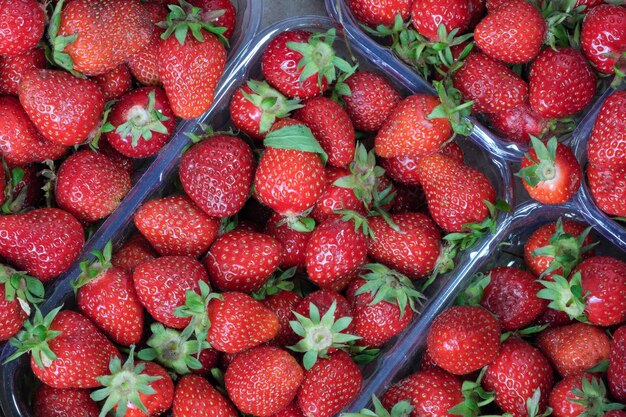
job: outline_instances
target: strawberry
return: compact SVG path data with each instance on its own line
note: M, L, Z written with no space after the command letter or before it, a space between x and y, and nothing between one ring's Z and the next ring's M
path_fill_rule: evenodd
M316 307L320 315L325 315L329 310L334 303L335 305L335 313L332 319L335 321L343 317L347 317L351 319L353 314L351 305L346 298L334 290L326 289L320 289L309 294L295 307L294 312L305 317L310 317L312 306ZM349 334L353 326L349 326L345 332Z
M96 327L91 321L81 314L67 310L60 311L61 306L44 317L41 312L37 310L31 323L26 321L24 329L11 342L18 350L7 360L12 360L27 352L31 353L30 363L33 372L38 379L45 384L54 388L93 388L101 385L97 377L109 374L109 362L111 358L119 358L120 354L117 349Z
M285 409L273 415L272 417L305 417L297 402L298 401L294 401L288 405ZM621 416L613 416L616 417L623 417Z
M104 96L95 82L91 80L78 78L64 71L40 69L27 72L23 77L19 87L19 99L29 117L47 140L63 145L70 146L83 142L99 123L101 115L104 109Z
M258 416L269 416L286 408L294 398L304 378L304 372L296 360L287 352L275 347L264 346L251 349L236 356L227 369L224 380L229 396L240 411ZM258 383L259 379L266 382L262 385Z
M304 269L306 266L306 247L311 236L310 232L297 231L290 227L288 223L283 221L283 217L275 212L265 226L264 233L276 239L281 244L283 257L280 267L286 269L293 267L298 267L298 269Z
M470 11L470 0L455 0L451 1L433 0L424 0L420 1L413 1L411 9L411 21L417 32L431 40L439 40L438 30L442 24L448 34L455 29L459 29L460 33L466 30L471 18Z
M589 164L587 172L587 177L590 190L594 200L600 209L609 215L620 216L626 216L626 206L622 203L626 198L626 167L613 169L607 168L600 168Z
M39 174L37 165L28 165L26 166L13 168L8 170L5 175L6 175L7 184L4 190L5 201L2 208L5 213L18 213L22 212L27 208L34 208L40 202L43 195L43 178Z
M626 117L626 91L616 91L607 98L603 104L594 125L591 135L587 144L587 153L590 164L596 167L609 168L613 169L622 168L626 168L626 129L620 121Z
M403 99L393 111L375 138L375 150L377 155L386 158L409 155L422 156L437 150L452 137L452 130L450 122L443 118L428 118L434 109L441 104L437 97L432 95L416 94Z
M358 231L352 221L347 222L337 219L329 219L318 226L312 234L306 249L306 269L310 280L323 288L331 286L345 278L353 277L359 268L365 264L367 252L367 241L365 235Z
M294 292L288 291L281 291L276 294L270 295L261 302L275 314L279 321L279 330L276 336L270 343L276 346L281 347L293 345L298 342L298 337L291 328L289 323L296 319L293 312L302 301L302 297Z
M62 164L58 172L55 190L55 196L58 205L81 220L90 223L104 218L114 211L131 188L131 182L130 175L104 155L88 150L83 150L69 156Z
M610 359L608 371L608 383L612 397L619 401L624 402L626 401L626 380L623 375L626 375L626 326L621 325L613 334L613 338L610 349Z
M385 168L385 173L396 182L407 185L413 185L415 186L422 185L417 174L417 168L420 157L412 155L406 155L392 158L382 158L381 163L382 167ZM449 142L440 149L440 152L462 163L464 162L464 157L462 149L455 142Z
M603 330L597 327L582 323L576 323L566 326L548 329L539 334L537 338L538 346L550 360L561 376L566 377L575 373L584 371L594 366L604 359L608 359L610 350L609 339Z
M174 113L181 118L191 119L201 115L210 108L213 103L216 86L224 70L226 61L226 50L216 35L221 35L223 30L215 27L210 23L201 23L197 21L201 9L194 7L187 11L180 7L176 7L168 14L167 21L168 28L163 35L158 51L159 69L159 75Z
M267 235L259 233L239 231L232 231L221 236L214 242L206 256L204 263L209 273L211 284L221 291L235 291L249 293L259 290L279 266L282 261L282 247L277 240Z
M444 230L450 232L459 232L465 229L465 225L469 223L480 223L490 215L490 205L495 204L495 191L489 179L482 173L471 167L467 166L441 154L434 154L421 159L418 164L418 174L425 192L429 211L434 221Z
M95 401L91 400L89 390L83 389L56 389L43 384L36 389L33 405L33 409L36 417L98 417L100 413L100 409Z
M488 114L488 118L495 130L505 138L521 144L530 144L530 136L540 137L548 131L550 122L533 111L528 103L524 102L514 107L496 113Z
M596 92L596 77L591 68L581 53L571 48L548 48L543 50L531 65L529 76L529 100L532 110L541 116L547 118L561 118L573 115L585 108L592 100Z
M487 368L482 383L486 390L495 391L495 402L503 411L510 413L515 417L523 417L528 415L527 402L537 391L539 396L537 403L539 413L543 413L547 406L549 393L552 387L553 379L553 371L547 358L535 347L516 337L510 337L502 345L497 357Z
M569 317L565 312L555 310L551 308L545 310L543 315L537 320L535 324L540 326L545 325L552 327L556 327L563 326L569 324L571 324L575 321Z
M223 397L218 390L211 386L209 382L201 377L193 375L188 375L180 379L177 384L173 403L173 417L238 417L239 414L229 401Z
M145 86L158 86L162 85L159 73L159 51L161 43L161 36L164 30L156 27L146 47L141 51L135 54L127 60L126 64L133 77L141 84ZM164 10L164 16L167 16L167 11L161 3L141 3L145 5L155 5ZM155 23L166 20L164 17Z
M204 255L217 236L219 225L218 220L207 215L201 210L186 196L172 196L153 200L145 204L135 213L134 220L135 225L140 232L161 255L185 255L196 257Z
M532 148L524 157L521 163L521 170L515 174L523 179L522 184L532 198L544 204L563 204L570 200L579 189L582 176L582 171L572 150L567 146L558 142L556 137L552 137L545 143L534 137L531 137Z
M413 417L425 416L430 417L443 417L452 416L447 411L464 400L463 394L461 390L461 383L455 377L440 369L432 369L430 370L424 370L412 374L389 387L381 399L382 403L385 407L391 407L401 401L409 401L414 408L412 412L406 416Z
M438 366L455 375L462 375L475 371L492 362L496 358L500 345L500 327L498 321L488 312L480 307L466 306L456 306L446 310L435 319L428 333L427 342L428 351L433 360Z
M200 286L199 282L209 283L206 271L200 262L191 257L185 256L164 256L146 262L138 266L133 273L133 282L139 298L141 302L150 314L158 321L169 327L180 329L190 324L190 318L182 317L175 314L175 309L185 304L187 292L199 292Z
M368 254L376 261L385 264L412 279L421 278L431 273L435 268L441 249L441 235L435 223L425 215L420 213L393 214L390 219L397 227L393 227L382 217L375 217L370 220L370 228L374 237L368 240Z
M346 110L356 129L366 132L376 132L381 129L383 125L402 98L398 92L384 76L372 72L358 71L346 79L345 83L348 87L350 91L350 95L343 95L342 98L345 104ZM363 2L363 0L352 0L351 3ZM390 22L393 23L393 15ZM358 19L363 21L367 23L364 19Z
M411 4L411 0L386 0L382 1L376 0L348 0L347 4L357 19L369 26L374 27L381 25L390 27L393 26L396 16L399 14L404 21L409 17Z
M328 359L320 358L311 369L305 372L305 376L297 395L297 401L304 415L308 417L330 417L334 415L356 397L360 390L362 383L362 376L360 370L347 353L339 350L328 355Z
M272 339L277 335L279 328L279 321L272 311L246 294L234 292L221 293L222 299L211 299L208 305L208 317L211 324L208 335L208 341L214 349L227 353L237 353L259 345Z
M328 164L334 166L340 167L348 165L353 159L356 145L355 140L355 131L349 116L347 112L337 102L325 97L315 97L306 101L303 106L294 113L293 117L311 129L313 134L328 156Z
M131 158L123 155L110 145L108 141L101 135L98 139L97 134L93 141L87 145L83 145L83 149L89 149L93 150L96 148L99 153L108 157L112 162L125 171L132 177L135 172L135 161Z
M226 30L222 35L227 39L231 38L236 28L236 10L230 0L193 0L189 2L194 6L199 7L204 11L200 15L202 20L212 22L216 26L226 28Z
M122 96L132 88L132 77L127 65L122 64L108 72L94 77L95 80L103 93L106 102L116 99Z
M44 282L49 281L68 269L80 253L84 243L83 229L80 223L70 214L60 209L52 208L34 209L23 214L6 215L0 216L0 255L20 269ZM32 250L33 245L38 248L37 252Z
M146 239L142 235L137 233L131 236L131 237L112 257L111 261L112 265L133 272L136 267L143 263L156 258L158 254Z
M250 147L241 139L228 136L215 136L195 144L182 156L179 171L179 177L184 190L195 203L208 215L216 217L226 217L234 215L241 210L248 198L253 176L253 156Z
M160 150L172 135L176 126L176 120L163 89L146 87L134 90L120 98L113 106L107 120L111 125L111 130L105 134L107 141L119 152L126 156L134 158L141 158L154 155Z
M0 96L0 149L6 162L13 165L23 165L35 162L42 162L48 159L55 160L63 156L68 150L66 146L49 141L43 137L29 118L17 98L8 96Z
M355 191L351 188L346 188L334 183L343 178L352 176L349 169L337 167L327 167L325 171L326 175L326 186L320 197L319 197L311 214L317 222L322 222L330 218L340 218L343 216L340 210L351 210L363 215L367 214L364 205L355 194Z
M36 46L38 42L42 39L46 20L45 10L36 0L2 0L0 3L0 25L3 29L0 35L0 56L13 56L21 54Z
M44 289L42 283L37 279L16 271L8 266L0 265L0 341L5 341L16 335L20 330L27 319L31 311L30 303L34 304L41 301L44 294Z
M605 386L600 377L587 373L576 373L565 378L555 385L550 395L549 403L555 417L574 417L582 415L593 417L607 416L609 411L623 408L625 405L609 402Z
M523 104L528 97L529 87L527 83L504 64L491 58L480 52L473 52L465 59L462 67L452 76L454 85L462 94L466 101L473 100L473 111L481 113L499 113Z
M603 4L592 9L587 13L583 22L581 34L581 48L584 54L587 58L595 67L599 71L606 74L613 74L624 52L626 52L626 9L624 6Z
M569 276L572 270L583 260L592 255L590 251L595 245L594 239L589 235L591 228L586 228L584 224L570 220L563 220L559 218L556 222L552 222L542 226L533 232L524 245L524 261L532 273L538 276L557 274L564 276Z
M45 57L43 48L35 47L19 55L4 57L0 56L0 94L7 94L17 96L19 84L24 74L32 69L45 68L47 63Z

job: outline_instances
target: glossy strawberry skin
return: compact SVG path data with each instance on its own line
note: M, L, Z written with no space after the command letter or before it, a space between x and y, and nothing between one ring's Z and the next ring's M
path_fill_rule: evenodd
M380 162L381 166L386 170L386 174L396 182L407 185L419 186L421 183L418 174L418 162L420 158L413 155L408 155L392 158L383 158ZM464 155L462 150L455 142L449 142L442 147L439 152L454 159L460 163L464 163Z
M338 210L352 210L364 216L366 211L364 205L356 196L352 189L341 187L333 184L336 180L351 175L350 171L346 168L332 167L327 167L325 171L326 173L326 186L320 197L319 197L311 214L316 221L320 223L330 218L341 218L343 214L335 212Z
M588 165L587 178L590 190L595 202L601 210L610 215L619 216L626 216L626 207L623 203L626 198L626 167L613 169L607 168L599 168L593 165Z
M410 16L411 0L348 0L348 6L358 20L372 27L376 27L380 25L387 26L393 26L394 20L399 13L404 21Z
M353 318L353 310L350 302L337 291L330 289L321 289L308 294L305 298L301 300L294 310L297 313L306 317L310 317L311 312L310 310L311 304L315 305L322 317L329 309L334 302L336 307L335 314L333 318L335 321L343 317ZM342 332L344 333L353 334L354 328L353 322Z
M173 404L173 417L238 417L238 413L231 403L226 399L204 378L194 375L188 375L182 377L177 384Z
M591 61L598 71L607 74L613 74L615 71L614 66L623 51L626 50L626 8L618 5L603 4L592 9L587 13L583 22L581 34L581 48L586 57Z
M133 82L131 74L127 66L122 63L110 71L106 73L99 75L94 78L103 93L106 102L116 99L122 96L132 88L132 82Z
M164 198L153 200L145 204L135 213L134 220L135 225L140 232L161 255L183 255L198 257L206 252L217 236L220 221L207 215L201 210L186 196L172 196Z
M524 417L528 415L526 399L532 397L536 390L540 389L541 395L538 406L541 413L547 406L548 398L553 382L553 371L547 358L536 348L524 341L516 337L511 337L503 343L496 359L488 367L483 380L484 388L490 391L495 391L496 403L500 408L516 417Z
M201 263L193 258L185 256L164 256L142 264L136 268L133 274L133 282L138 296L141 302L150 314L158 321L169 327L181 329L189 325L190 317L182 318L174 316L174 310L185 304L187 290L199 292L199 281L203 281L208 284L208 278L207 273Z
M21 54L36 46L43 36L46 19L44 8L35 0L2 0L0 3L0 26L4 28L0 35L0 56L13 56Z
M34 209L23 214L7 215L0 216L0 255L20 269L44 282L49 281L68 269L79 254L84 244L84 235L82 226L72 215L60 209L52 208ZM37 247L39 251L32 251L33 244Z
M205 16L209 16L217 11L224 12L220 16L211 20L215 26L227 28L223 35L227 39L231 38L236 28L236 10L230 0L193 0L189 2L194 6L202 8L201 19L206 21Z
M622 122L626 116L626 91L616 91L608 97L602 106L594 125L591 136L587 144L587 150L589 162L597 167L616 169L621 168L626 168L626 127Z
M393 110L401 100L401 96L384 76L372 72L358 71L344 81L350 89L351 95L342 97L346 107L346 110L356 129L366 132L378 132ZM359 0L353 1L351 3L359 3ZM366 0L363 2L370 2L370 0ZM369 7L376 7L373 4Z
M611 393L614 398L622 403L626 401L626 326L622 325L613 334L613 339L611 343L610 358L608 373L608 385Z
M146 239L140 234L135 234L112 256L111 263L115 266L133 272L136 267L145 262L158 257L158 254Z
M244 84L236 91L231 100L230 105L230 114L233 125L246 134L255 139L263 139L267 133L261 133L261 118L263 114L263 110L245 97L243 93L251 95L255 93L254 92L251 87L246 84Z
M571 392L574 389L582 390L582 379L586 377L589 382L593 378L592 374L585 374L581 372L567 376L555 385L550 393L549 404L553 410L552 414L556 417L574 417L578 416L585 411L586 407L580 404L575 403L569 400L576 400L581 398Z
M516 106L497 113L488 114L488 117L494 128L506 139L522 144L529 144L531 135L540 138L548 129L548 120L535 113L530 107L528 103L525 102Z
M164 30L156 27L150 38L146 47L141 51L129 58L126 64L134 78L141 84L145 86L157 86L161 85L161 79L159 73L159 51L161 43L161 35ZM149 4L157 5L163 8L163 5L156 3L144 3L144 5ZM165 9L165 15L167 15L167 9ZM165 21L164 17L159 21Z
M160 378L150 383L150 387L154 390L154 394L139 393L139 399L146 407L150 415L158 416L162 414L171 407L174 397L174 385L172 379L166 370L159 365L153 362L137 362L134 364L145 363L145 368L141 374ZM124 417L145 417L146 414L138 408L134 407L129 407Z
M411 13L412 24L419 33L431 40L438 40L437 30L440 23L445 26L447 33L458 28L461 33L465 31L470 21L470 0L455 0L451 1L433 0L421 0L412 2Z
M297 401L294 400L294 402L290 403L285 409L273 415L272 417L305 417L297 402ZM623 417L621 416L611 416L614 417Z
M86 389L58 389L42 384L36 389L33 405L33 409L37 417L97 417L100 413L100 409L95 401L90 398L90 391Z
M10 302L6 297L5 285L0 285L0 343L8 340L17 334L21 329L28 316L21 307L19 302L16 297Z
M277 335L270 342L271 345L282 347L290 346L294 345L298 342L299 338L293 331L289 322L297 319L293 313L303 298L294 292L288 291L282 291L276 294L270 295L261 302L275 314L279 322L279 329Z
M43 49L36 47L18 55L4 57L0 56L0 94L5 94L17 96L19 84L24 74L30 70L40 68L45 68L47 64Z
M311 236L311 232L302 232L294 230L286 223L281 224L282 217L275 212L265 225L264 233L272 237L278 241L282 247L282 261L280 267L285 270L295 266L303 270L306 266L306 247Z

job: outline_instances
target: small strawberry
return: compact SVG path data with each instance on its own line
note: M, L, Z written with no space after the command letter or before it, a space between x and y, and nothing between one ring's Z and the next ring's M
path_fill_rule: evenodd
M465 306L458 306L447 309L435 319L428 333L427 342L428 351L433 360L438 366L455 375L463 375L479 369L495 360L500 346L500 327L498 321L486 310L479 307Z
M550 395L549 403L555 417L576 417L582 415L592 417L596 417L607 416L610 410L618 410L624 408L623 404L612 403L608 400L606 389L601 377L586 373L577 373L568 376L555 385Z
M571 48L548 48L543 50L531 65L529 76L529 98L531 109L541 116L547 118L561 118L573 115L585 108L592 100L596 92L596 84L597 78L581 53Z
M0 216L0 255L20 269L44 282L49 281L67 270L80 253L85 240L82 226L72 215L60 209L52 208L34 209L23 214L6 215ZM33 245L38 248L37 252L32 250Z
M31 304L39 303L44 295L44 289L42 283L37 279L16 271L14 269L4 265L0 265L0 341L5 341L16 335L21 329L24 323L28 318L31 311Z
M241 139L229 136L213 136L194 145L182 156L179 171L179 178L186 193L204 212L213 217L229 217L241 210L248 198L253 176L253 156L250 147Z
M608 168L600 168L591 164L588 166L587 177L590 190L594 200L600 209L610 215L626 217L626 207L623 203L626 199L626 167L612 169Z
M364 205L356 195L354 189L340 186L336 184L338 180L340 184L348 180L341 180L344 178L351 178L351 173L349 169L337 167L326 167L325 171L326 175L326 186L320 197L319 197L311 214L316 221L320 223L330 218L341 218L343 215L341 210L351 210L363 215L367 214ZM367 177L369 180L376 179ZM358 181L359 177L354 179Z
M127 65L122 64L108 72L94 77L95 80L103 93L106 102L119 98L132 89L132 77Z
M19 55L4 57L0 56L0 94L5 94L17 96L19 84L24 74L33 69L45 68L47 63L45 57L43 48L35 47Z
M100 409L95 401L90 398L90 391L85 389L59 389L50 387L42 383L36 390L33 405L35 416L40 417L98 417L100 413Z
M607 74L613 74L619 65L619 61L623 59L623 55L626 50L626 7L608 4L604 4L595 7L587 13L582 25L581 38L581 48L584 54L592 63L598 71Z
M180 379L177 384L174 398L172 411L173 417L238 417L239 415L231 403L215 388L205 379L201 377L193 375L188 375Z
M38 42L42 39L46 22L46 16L44 7L35 0L2 0L0 3L0 25L3 29L0 35L0 56L13 56L21 54L36 46Z
M302 297L294 292L286 290L273 294L269 295L264 299L260 301L275 314L279 321L280 327L277 335L270 343L275 346L282 347L293 345L298 342L298 337L293 331L289 323L297 319L293 313L302 301Z
M531 109L529 104L525 102L514 107L495 113L486 115L496 131L505 138L521 144L530 144L530 136L541 137L549 130L549 121L536 113Z
M608 371L608 383L612 397L619 401L624 402L626 401L626 378L623 377L626 375L626 326L623 325L613 332L613 338L610 349L610 359Z
M622 168L626 168L626 129L621 122L626 116L626 91L616 91L607 98L600 110L587 145L587 153L590 164L596 167L609 168L615 169Z
M342 296L339 292L329 289L321 289L308 294L297 306L294 310L294 312L306 317L311 317L311 307L314 306L318 309L320 315L325 315L334 303L335 305L335 314L332 319L335 321L343 317L348 317L352 320L352 313L353 313L351 305L346 298ZM353 326L351 325L346 328L345 333L351 333Z
M281 244L283 256L280 267L284 269L288 269L295 266L299 269L304 269L306 266L306 247L311 236L310 232L295 230L289 226L288 222L284 221L283 217L275 212L265 226L264 233L276 239Z
M357 19L369 26L376 27L380 25L387 26L393 26L396 16L399 14L404 21L410 16L411 0L348 0L347 4Z
M422 0L420 1L413 1L411 9L411 21L417 32L431 40L439 40L439 28L443 25L447 33L455 29L459 29L460 33L466 30L471 18L470 11L470 0L455 0L451 1L433 0Z
M186 196L172 196L150 201L145 204L135 213L134 224L140 232L161 255L185 255L196 257L205 254L217 236L219 225L218 220L207 215L201 210Z
M111 263L115 266L133 272L136 267L143 263L158 257L158 254L146 239L141 234L136 233L112 256Z
M603 330L597 327L582 323L575 323L567 326L548 329L539 334L537 338L538 346L551 361L561 376L566 377L573 374L584 371L596 365L601 361L609 358L610 350L610 343L608 337Z
M202 20L212 22L216 26L226 28L226 30L222 35L227 39L231 38L236 28L236 10L230 0L191 0L190 3L194 6L199 7L203 10L200 15Z

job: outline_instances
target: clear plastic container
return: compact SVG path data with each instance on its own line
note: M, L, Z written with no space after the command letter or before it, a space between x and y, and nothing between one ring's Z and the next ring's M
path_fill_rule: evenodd
M181 125L177 135L159 155L115 213L107 220L94 238L90 249L101 248L111 239L117 247L133 232L133 213L146 201L159 196L168 191L168 186L177 175L182 150L189 142L187 134L202 135L202 125L210 125L217 131L229 128L229 106L231 97L248 78L261 76L260 61L266 46L275 36L286 30L299 29L315 32L329 30L334 23L326 17L309 16L290 19L278 23L259 34L231 67L227 78L220 87L213 110L194 121L188 121ZM496 190L497 197L513 205L513 178L506 159L498 153L498 149L483 141L480 136L474 135L470 138L460 138L456 141L464 150L467 163L480 169L490 178ZM7 417L31 417L28 405L29 391L25 376L30 374L28 359L24 357L0 368L0 401ZM347 41L350 45L350 51L358 60L362 69L375 71L385 75L402 94L407 95L412 93L429 91L425 85L415 83L412 75L396 71L389 66L385 56L380 56L348 34ZM488 236L479 242L476 248L459 256L458 268L438 278L428 291L430 309L438 304L441 295L449 291L446 287L467 275L466 267L476 258L488 255L493 236ZM365 369L366 382L362 396L368 397L370 392L379 384L380 376L371 374L375 370L384 368L385 372L400 367L395 364L394 351L404 349L414 336L416 327L423 319L415 321L408 331L389 342L388 355L381 358L378 363ZM45 313L63 303L69 307L74 303L74 297L68 281L79 272L76 266L62 278L58 280L42 309ZM342 37L338 36L336 47L345 58L349 55ZM510 220L510 214L500 213L498 223L506 225ZM7 347L0 356L5 357L11 352ZM388 364L393 368L387 369Z

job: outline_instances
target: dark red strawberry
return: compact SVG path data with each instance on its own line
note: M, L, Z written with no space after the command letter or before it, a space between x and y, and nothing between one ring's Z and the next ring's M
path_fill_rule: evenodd
M100 409L95 401L90 398L90 391L86 389L58 389L42 384L36 389L33 405L33 410L36 417L98 417L100 413Z
M36 46L43 36L46 19L44 7L35 0L2 0L0 3L0 25L3 29L0 35L0 56L13 56L21 54Z
M358 71L345 80L345 84L350 88L350 95L343 95L342 98L347 112L356 129L365 132L378 132L390 115L393 110L401 100L401 96L391 84L384 76L375 73L364 71ZM370 0L351 0L354 12L354 3L377 3ZM393 0L389 3L398 2L409 3L404 0ZM391 23L393 23L393 16L391 16ZM366 23L370 22L359 19Z
M626 167L613 169L607 168L600 168L589 164L587 174L588 184L595 202L601 210L610 215L619 216L626 216L626 207L623 203L626 199Z
M581 49L585 55L600 72L607 74L614 74L617 62L623 58L623 53L626 52L626 8L617 4L613 5L603 4L592 9L587 13L583 22L581 34Z
M290 227L283 217L275 212L265 226L264 233L276 239L281 244L283 257L280 267L286 269L293 267L298 267L298 269L304 269L306 265L306 247L311 236L310 232L297 231Z
M574 417L582 415L593 417L607 416L609 411L623 408L623 404L612 403L608 400L605 386L600 376L582 372L568 376L555 385L550 395L549 404L553 411L552 415L556 417Z
M506 139L523 144L530 144L530 136L540 137L548 131L549 127L549 121L537 114L531 109L529 104L525 102L516 106L497 113L488 114L488 118L495 129Z
M423 1L413 1L411 9L411 21L416 30L422 35L431 40L439 40L438 31L440 24L444 26L447 33L457 28L461 32L465 31L470 21L470 0L455 0L451 1L433 0L427 0Z
M126 65L122 64L110 71L101 75L94 77L94 79L98 84L107 102L111 100L116 99L122 96L132 88L132 77Z
M412 2L409 0L348 0L347 4L358 20L372 27L376 27L380 25L387 26L393 26L396 16L400 15L404 21L410 16L410 7Z
M612 397L619 401L624 402L626 401L626 378L623 377L626 375L626 326L622 325L613 334L613 338L610 349L610 359L608 371L608 383Z
M112 257L111 262L114 266L122 268L127 270L133 272L136 267L145 262L158 257L158 253L154 249L142 235L137 233L131 236L131 237Z
M40 68L45 68L47 63L45 57L43 48L35 47L19 55L4 57L0 56L0 94L7 94L17 96L19 84L24 74L30 70Z
M587 153L590 164L597 167L616 169L626 168L626 129L620 121L626 117L626 91L616 91L606 99L601 108L593 128L592 133L587 145Z
M189 375L182 378L178 381L173 402L173 417L238 417L239 415L231 403L215 388L205 379L201 377L193 375Z

